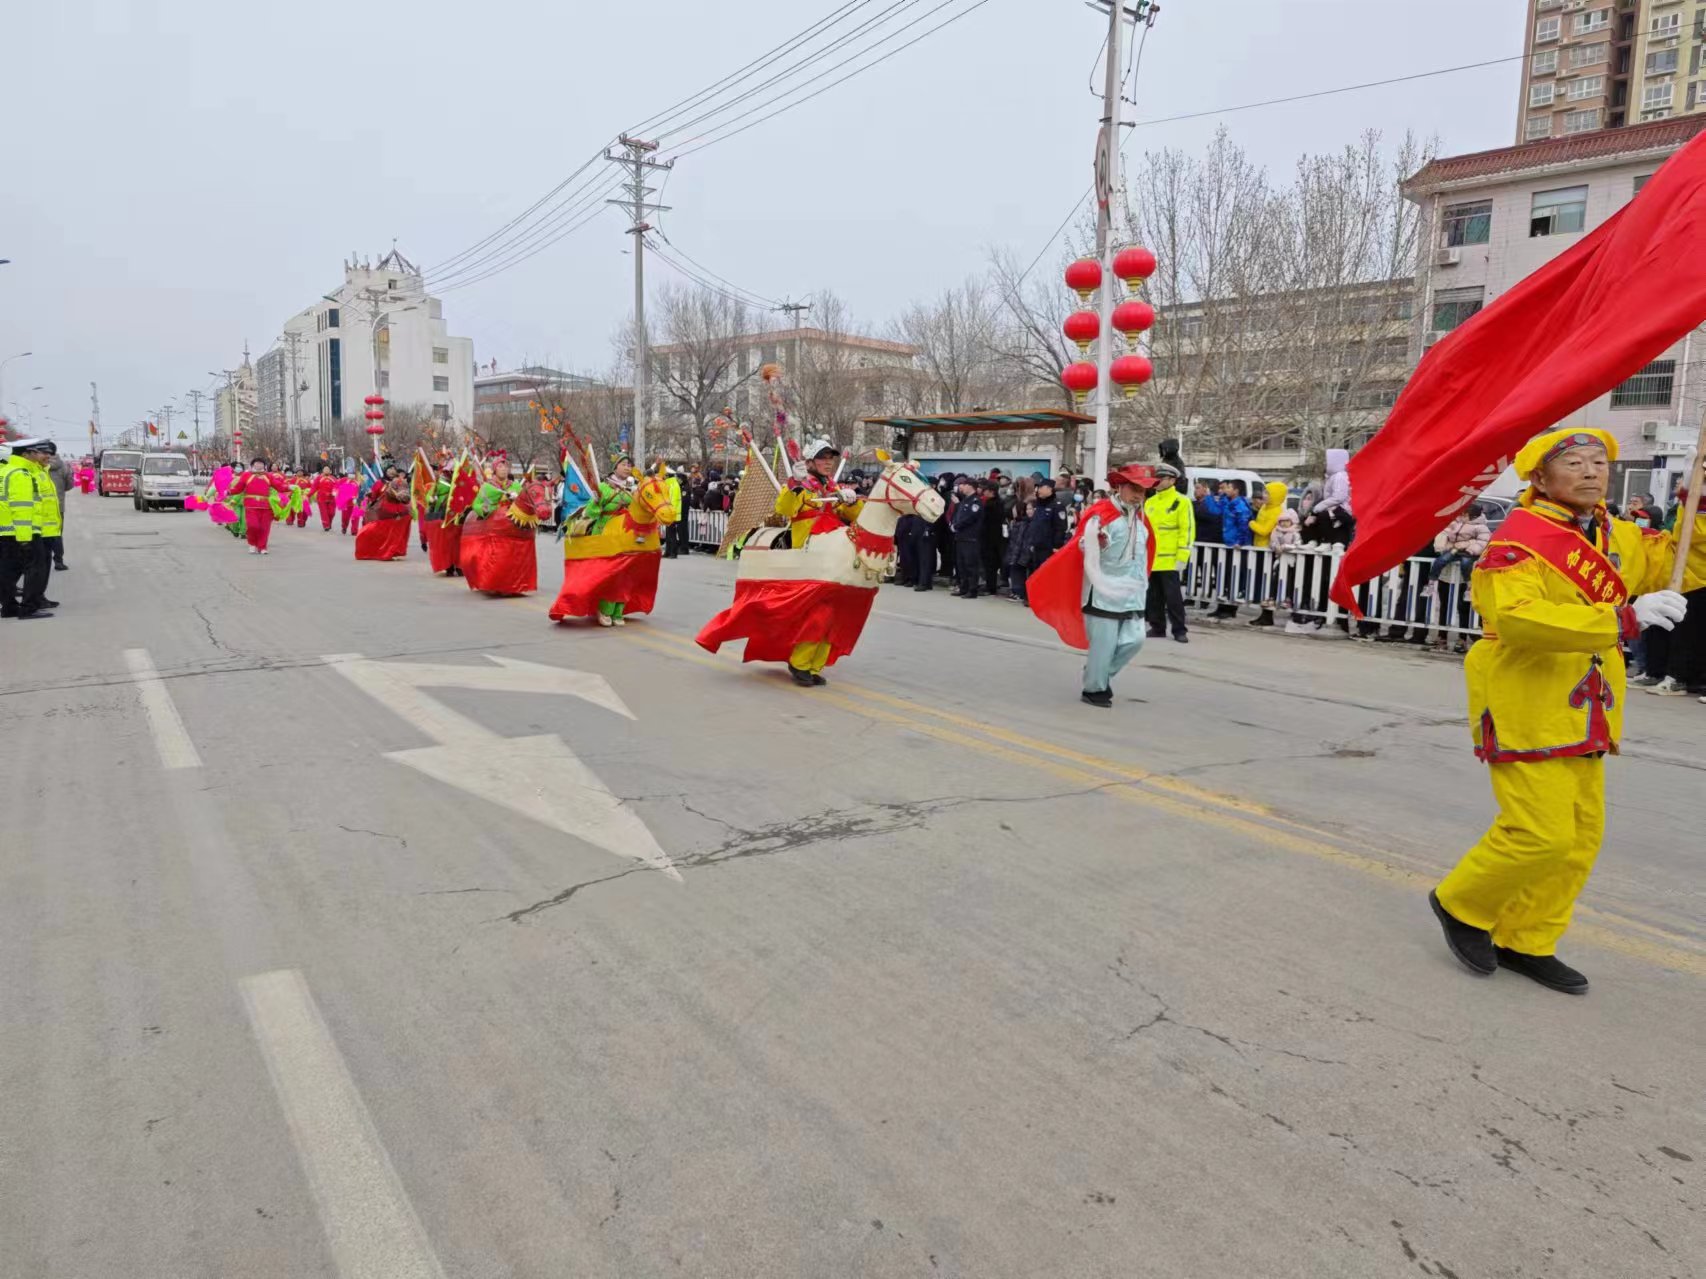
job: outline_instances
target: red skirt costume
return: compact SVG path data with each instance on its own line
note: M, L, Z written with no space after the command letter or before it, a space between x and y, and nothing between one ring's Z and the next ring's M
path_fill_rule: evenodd
M428 522L430 526L428 540L429 557L432 573L443 574L459 567L459 555L462 532L461 523L444 520Z
M537 534L533 528L520 526L510 519L505 505L486 519L467 518L462 525L458 553L458 566L471 589L498 596L519 596L537 590Z
M746 639L742 661L788 661L797 645L808 643L829 643L828 666L853 651L877 595L876 589L823 581L737 580L733 603L706 623L695 642L713 653L724 643Z
M412 521L408 502L400 502L388 497L382 497L356 536L355 555L356 560L394 560L406 557Z
M566 561L563 586L549 611L550 620L557 621L572 617L590 617L598 613L600 603L621 604L623 616L650 613L655 606L662 552L650 551Z

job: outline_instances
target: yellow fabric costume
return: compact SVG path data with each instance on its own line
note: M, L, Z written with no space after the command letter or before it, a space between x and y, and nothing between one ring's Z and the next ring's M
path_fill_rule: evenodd
M790 521L790 545L796 549L803 548L813 532L832 531L856 521L863 508L863 501L849 502L840 501L837 487L813 474L800 484L786 486L777 494L774 511ZM826 641L801 643L793 647L789 660L790 667L817 675L827 666L832 646Z
M1439 902L1455 919L1492 933L1495 944L1529 955L1552 955L1598 854L1604 826L1604 755L1618 751L1627 678L1619 642L1636 634L1627 600L1666 587L1676 549L1669 539L1597 511L1586 535L1570 510L1546 500L1530 488L1521 496L1521 510L1496 535L1472 576L1472 595L1486 631L1466 660L1469 713L1477 754L1487 762L1500 813L1489 830L1436 889ZM1606 432L1561 431L1532 440L1517 458L1518 475L1530 480L1551 452L1574 436L1597 436L1615 462L1617 444Z

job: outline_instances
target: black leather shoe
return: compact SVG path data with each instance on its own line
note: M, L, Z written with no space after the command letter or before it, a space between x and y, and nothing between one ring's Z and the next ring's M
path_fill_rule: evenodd
M1111 690L1096 692L1086 690L1081 693L1081 700L1085 703L1099 708L1108 709L1113 705Z
M826 686L830 682L820 674L813 673L811 677L811 683L813 687L821 687Z
M53 566L56 571L69 571L69 565L63 561L56 561Z
M1182 644L1189 644L1188 632L1180 631L1174 633L1172 637L1174 642Z
M48 599L44 597L41 601L39 607L42 609L53 609L59 607L59 602Z
M1466 968L1480 976L1491 976L1499 968L1499 960L1489 932L1469 925L1455 918L1441 905L1436 892L1429 891L1429 905L1441 924L1447 945L1453 954Z
M1555 956L1542 956L1530 955L1503 947L1495 947L1499 967L1519 973L1550 989L1571 995L1585 995L1589 989L1588 979L1583 974L1564 963Z
M54 618L55 614L49 611L41 610L29 610L19 612L14 620L37 620Z
M814 687L814 675L809 671L794 667L790 664L788 668L791 677L796 684L805 687Z

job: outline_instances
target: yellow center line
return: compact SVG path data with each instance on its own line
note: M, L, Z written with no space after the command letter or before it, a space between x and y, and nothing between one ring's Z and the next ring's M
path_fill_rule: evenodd
M854 685L851 694L832 688L815 690L808 696L873 721L892 724L1033 772L1043 773L1085 788L1099 788L1110 798L1237 834L1263 845L1338 865L1406 888L1426 892L1441 876L1396 864L1400 856L1375 857L1344 846L1334 834L1305 827L1262 808L1186 784L1155 789L1156 784L1175 782L1138 768L1023 737ZM1644 931L1654 930L1580 907L1577 914L1607 921L1603 923L1577 922L1571 936L1599 948L1693 975L1706 977L1706 955L1678 937L1676 946L1625 931L1632 925ZM630 631L624 639L668 656L715 669L728 670L738 659L711 656L680 635L648 629L644 634ZM967 732L1005 739L1024 750L1013 749ZM949 728L920 717L926 714L943 721ZM1039 746L1056 758L1037 758ZM1273 825L1277 821L1308 834ZM895 706L890 711L872 701Z

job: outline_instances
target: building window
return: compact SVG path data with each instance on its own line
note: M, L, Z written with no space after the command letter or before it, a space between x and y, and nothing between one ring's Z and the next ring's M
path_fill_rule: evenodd
M1588 187L1576 187L1538 192L1532 196L1530 238L1557 234L1579 232L1585 228L1585 207Z
M1610 46L1608 42L1599 42L1594 44L1574 46L1568 50L1568 65L1572 69L1609 62Z
M1554 99L1556 91L1554 82L1548 81L1531 85L1529 99L1530 108L1550 105Z
M325 313L326 321L326 327L331 328L338 328L340 324L340 317L339 308L335 307L329 307Z
M1613 390L1611 396L1611 408L1645 408L1669 406L1672 400L1676 361L1672 358L1653 361Z
M1645 63L1645 75L1651 76L1672 74L1677 71L1679 62L1679 51L1674 48L1648 52Z
M1601 127L1603 112L1599 107L1585 110L1566 112L1563 118L1563 133L1568 134L1579 133L1596 130Z
M433 390L437 392L448 392L450 389L448 376L439 376L435 375L433 379Z
M1633 193L1638 195L1653 175L1652 174L1636 176L1633 181Z
M342 416L341 357L341 343L338 338L327 339L328 366L329 374L328 383L330 390L330 412L333 420L339 420Z
M1539 52L1533 56L1531 64L1531 75L1545 75L1555 73L1558 63L1558 52L1555 48Z
M449 353L447 348L434 347L432 353L433 364L449 364Z
M433 408L433 414L434 418L440 421L448 421L450 414L450 405L447 403L434 403Z
M1660 109L1670 107L1674 94L1674 87L1671 81L1659 84L1646 86L1643 90L1641 106L1643 111Z
M1535 43L1543 43L1560 39L1562 17L1556 16L1543 17L1537 22L1535 30Z
M1442 333L1452 331L1484 307L1485 291L1483 286L1460 288L1437 290L1434 295L1431 331Z
M384 390L389 389L390 384L389 375L389 371L381 369L377 374L377 384L379 389Z
M1610 24L1610 9L1602 9L1579 14L1574 19L1573 30L1575 35L1584 35L1606 29Z
M1491 200L1448 206L1444 212L1444 244L1448 247L1489 243L1492 206Z
M1552 116L1548 114L1528 116L1525 131L1525 140L1530 141L1550 137L1552 132Z
M1686 110L1690 112L1694 111L1698 103L1706 102L1706 93L1702 92L1702 82L1689 83L1686 104Z
M1649 32L1651 38L1660 38L1676 36L1680 33L1681 17L1680 11L1660 14L1655 14L1651 17Z
M1604 90L1604 77L1599 75L1578 78L1569 82L1565 96L1570 100L1575 101L1600 96Z
M1702 60L1702 46L1697 42L1691 50L1689 76L1697 75L1700 71ZM1706 12L1701 15L1702 20L1696 32L1696 40L1706 39Z

